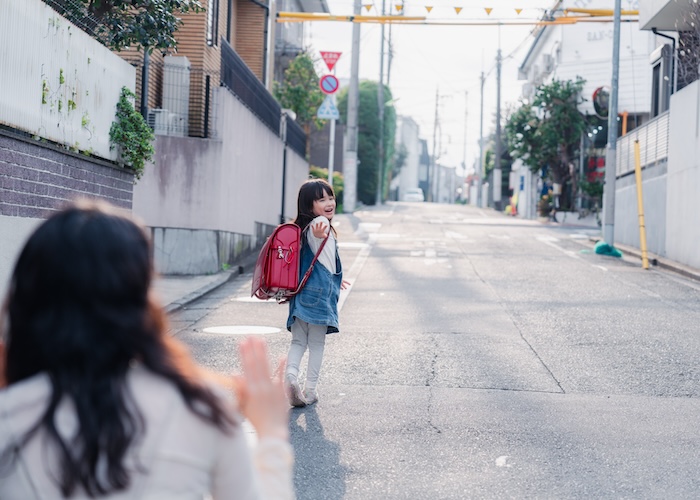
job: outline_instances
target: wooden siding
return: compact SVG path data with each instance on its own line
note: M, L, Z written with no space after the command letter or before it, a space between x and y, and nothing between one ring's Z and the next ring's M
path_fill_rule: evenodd
M203 136L205 129L204 119L205 115L204 104L206 100L206 76L210 75L210 84L212 88L220 85L221 54L220 38L227 38L228 11L231 6L231 44L258 79L263 80L265 61L265 43L267 10L249 0L218 0L219 6L218 25L219 29L216 44L212 46L207 46L207 12L181 14L182 24L175 36L178 44L176 50L170 51L170 55L187 57L191 65L190 92L189 136ZM148 105L148 109L161 109L163 101L163 68L162 53L155 51L151 56ZM136 79L137 109L139 108L142 85L143 52L135 50L125 50L118 54L136 67ZM215 0L202 0L205 9L209 9Z
M237 7L237 12L234 37L235 43L231 45L257 77L263 82L263 70L265 63L265 26L267 11L263 8L248 0L239 0Z

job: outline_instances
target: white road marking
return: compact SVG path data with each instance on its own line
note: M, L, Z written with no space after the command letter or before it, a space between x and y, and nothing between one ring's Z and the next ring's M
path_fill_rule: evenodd
M449 231L445 231L445 237L455 239L468 239L468 236L466 236L460 233Z
M499 456L495 461L495 465L498 467L511 467L511 465L507 463L508 456Z
M367 245L360 250L348 272L344 273L345 279L351 284L345 289L340 291L338 306L338 313L342 310L344 304L347 297L352 289L355 280L359 274L367 259L371 251L371 245Z

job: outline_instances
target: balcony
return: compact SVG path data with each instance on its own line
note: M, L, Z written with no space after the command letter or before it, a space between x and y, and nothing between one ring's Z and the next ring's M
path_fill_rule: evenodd
M669 140L669 112L667 111L638 127L617 140L616 174L618 178L634 172L635 164L634 143L638 140L640 144L640 162L642 168L655 165L668 160Z

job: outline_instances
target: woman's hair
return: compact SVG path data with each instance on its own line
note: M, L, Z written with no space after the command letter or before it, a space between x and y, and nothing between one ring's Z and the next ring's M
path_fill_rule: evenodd
M42 426L56 446L61 470L59 485L64 496L69 496L81 486L89 496L102 495L127 488L131 480L124 462L129 447L143 436L145 424L127 385L127 374L132 363L138 362L176 386L190 410L204 420L225 431L234 423L219 399L205 385L200 372L182 345L167 334L165 314L149 294L153 274L150 241L143 227L105 203L84 201L75 203L47 219L29 239L20 255L11 278L7 303L7 339L6 378L9 385L41 373L49 375L52 388L46 411L23 438L23 446ZM66 439L59 434L54 418L58 407L65 398L73 402L79 425L79 435Z
M298 196L297 210L297 216L294 222L303 230L307 227L310 222L316 217L313 212L313 205L315 201L320 199L327 195L335 197L332 186L326 180L315 178L306 181L301 185Z

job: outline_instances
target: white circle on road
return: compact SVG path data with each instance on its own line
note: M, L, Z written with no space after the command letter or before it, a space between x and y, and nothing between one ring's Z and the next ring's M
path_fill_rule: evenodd
M208 333L232 335L258 335L273 334L281 332L281 328L261 326L237 325L232 325L228 326L218 326L205 328L201 331Z

